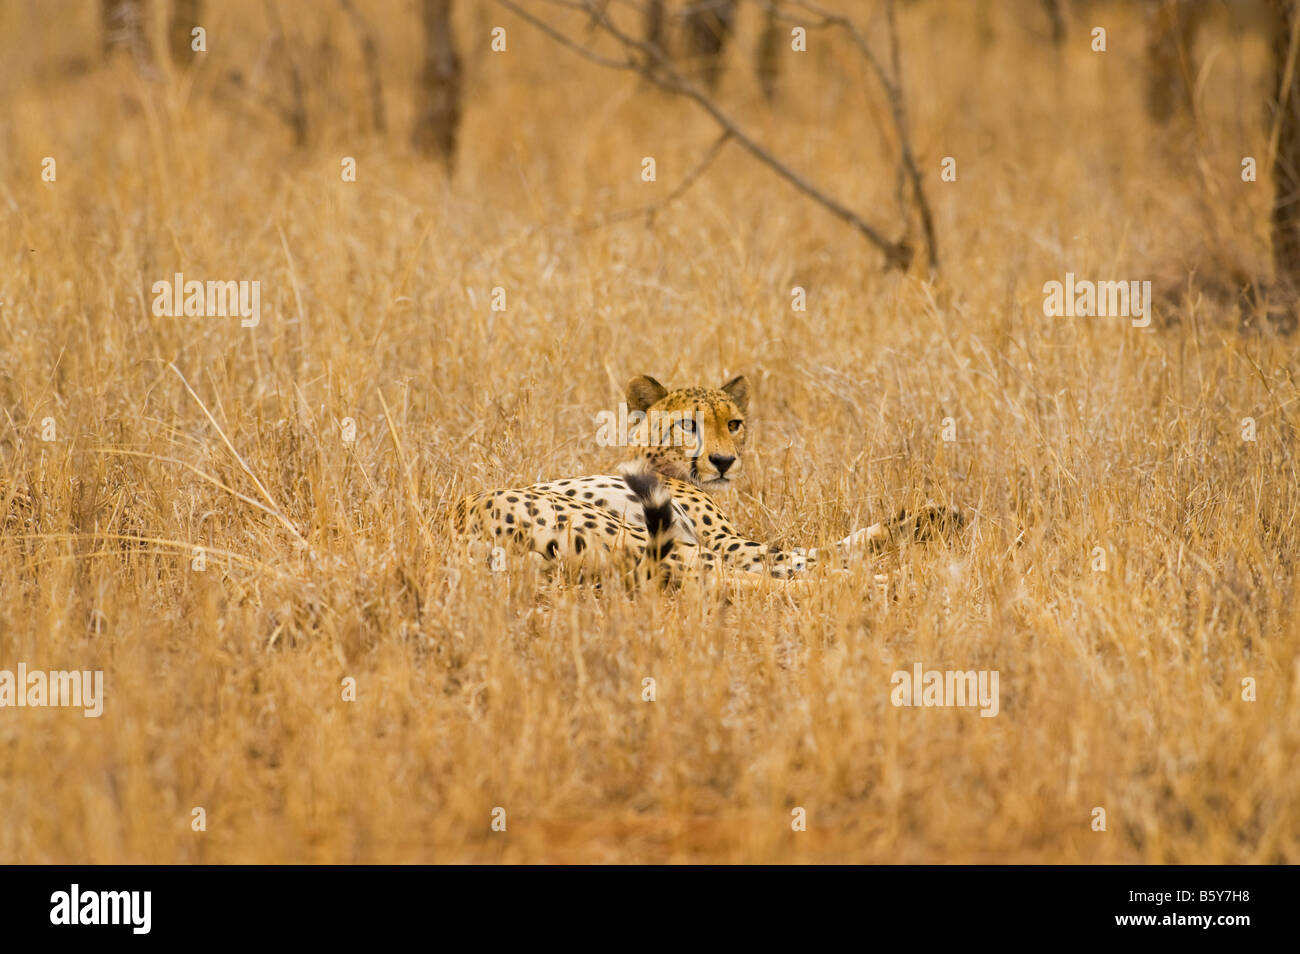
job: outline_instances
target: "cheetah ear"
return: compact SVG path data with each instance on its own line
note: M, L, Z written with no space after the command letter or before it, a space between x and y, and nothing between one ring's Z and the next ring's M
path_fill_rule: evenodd
M627 386L627 403L630 411L639 411L644 412L667 395L668 391L661 383L651 377L643 375L632 379Z
M742 374L722 385L721 390L727 393L742 412L746 412L749 398L749 389L747 380Z

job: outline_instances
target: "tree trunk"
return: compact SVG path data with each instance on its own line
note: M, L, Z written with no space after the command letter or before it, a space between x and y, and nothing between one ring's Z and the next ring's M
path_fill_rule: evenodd
M1194 108L1192 79L1190 73L1190 59L1198 18L1197 10L1184 0L1154 0L1146 49L1147 63L1147 80L1146 101L1148 116L1157 123L1166 123L1180 110L1185 109L1189 116Z
M762 94L769 103L775 99L778 85L782 48L783 34L777 15L775 1L767 10L764 25L759 38L756 60L756 72Z
M685 24L689 54L699 63L702 76L710 88L715 88L721 74L722 59L727 40L733 30L735 13L735 0L696 0L685 12Z
M145 30L146 0L101 0L101 18L103 29L103 53L106 60L116 49L124 49L138 62L147 62L152 58Z
M351 24L361 49L368 78L369 94L373 129L379 133L385 133L387 126L378 48L373 32L366 21L358 12L350 0L340 0L341 5Z
M201 25L199 21L202 17L202 0L173 0L172 14L168 30L169 46L172 60L175 65L183 68L191 65L195 57L195 52L192 47L193 39L192 32L194 28Z
M1048 16L1051 28L1051 36L1054 46L1058 47L1062 46L1066 38L1066 22L1061 7L1060 0L1043 0L1043 5Z
M1274 122L1277 138L1277 150L1272 169L1274 199L1271 217L1271 227L1275 280L1284 299L1290 302L1300 289L1300 68L1293 68L1287 84L1286 70L1297 9L1295 0L1272 0L1272 66L1277 100L1274 105Z
M413 135L413 143L421 153L443 159L451 169L454 165L458 130L461 114L462 71L460 58L455 48L452 30L452 0L422 0L422 12L425 35L425 57L417 88L417 101L421 103Z
M644 30L644 40L646 44L657 49L661 52L666 52L664 41L664 25L665 17L664 0L647 0L645 9Z

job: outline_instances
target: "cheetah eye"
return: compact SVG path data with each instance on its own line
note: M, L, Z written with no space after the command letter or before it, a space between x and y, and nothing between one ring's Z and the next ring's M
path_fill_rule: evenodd
M695 421L691 418L684 418L678 422L681 429L686 433L695 433Z
M729 431L734 434L739 432L745 422L739 419L732 419L728 424Z

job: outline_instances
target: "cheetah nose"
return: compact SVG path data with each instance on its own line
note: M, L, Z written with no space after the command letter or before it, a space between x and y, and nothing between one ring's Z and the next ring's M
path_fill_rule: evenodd
M730 467L735 461L735 456L729 456L718 454L709 454L709 461L714 465L717 470L719 477L723 476Z

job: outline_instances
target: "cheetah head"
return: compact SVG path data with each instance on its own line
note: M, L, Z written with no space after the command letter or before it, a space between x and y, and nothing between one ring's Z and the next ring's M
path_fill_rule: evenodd
M727 489L742 470L740 455L746 439L746 416L748 401L748 385L744 376L737 376L718 388L692 387L670 391L652 377L639 375L628 384L626 401L629 412L642 412L647 418L638 425L635 442L643 446L641 455L649 458L655 469L663 475L693 482L707 491Z

